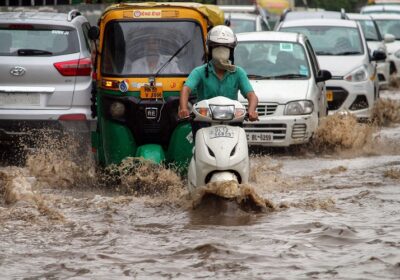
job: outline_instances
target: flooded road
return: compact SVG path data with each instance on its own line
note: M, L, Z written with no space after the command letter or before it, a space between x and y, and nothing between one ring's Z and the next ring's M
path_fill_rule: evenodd
M321 127L322 131L311 146L284 152L267 152L262 155L251 155L251 186L266 203L266 210L260 213L242 211L236 204L209 204L193 209L193 200L189 199L184 187L185 182L168 170L141 169L141 173L125 177L120 186L98 187L90 161L78 165L67 159L69 155L43 152L29 158L25 167L3 166L0 171L0 279L199 279L204 278L235 279L400 279L400 155L399 92L392 90L381 93L383 100L377 107L377 127L356 123L350 118L330 117ZM160 188L161 192L148 195L136 195L134 186L139 180Z

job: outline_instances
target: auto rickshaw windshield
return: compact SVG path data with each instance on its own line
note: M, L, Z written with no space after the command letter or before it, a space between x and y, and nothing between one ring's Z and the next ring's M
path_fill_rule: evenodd
M108 23L105 30L101 70L103 75L122 76L142 76L155 75L159 70L159 76L183 76L187 75L196 67L204 64L204 44L201 28L196 22L188 21L113 21ZM176 56L168 64L167 61L176 53Z

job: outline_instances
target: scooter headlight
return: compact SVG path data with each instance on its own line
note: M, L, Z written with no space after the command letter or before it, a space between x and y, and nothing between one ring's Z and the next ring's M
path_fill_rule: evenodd
M285 107L284 114L287 115L302 115L311 114L313 111L313 102L311 101L305 100L301 100L299 101L295 101L287 103Z
M232 120L235 116L235 106L231 105L229 106L223 105L225 106L217 105L210 105L211 112L212 114L212 118L215 120Z

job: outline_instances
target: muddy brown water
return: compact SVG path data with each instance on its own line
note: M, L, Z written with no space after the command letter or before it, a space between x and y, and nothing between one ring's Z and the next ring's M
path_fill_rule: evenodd
M70 156L71 149L45 149L29 157L24 167L4 166L0 168L0 279L276 279L400 279L400 156L399 91L390 90L382 93L376 112L376 125L359 124L350 117L331 116L321 124L321 130L311 145L284 152L268 151L260 155L252 154L250 192L265 203L263 211L245 211L235 202L207 197L201 203L188 197L184 180L169 170L153 168L143 165L124 176L119 185L100 186L89 158L76 162ZM137 184L144 192L137 192Z

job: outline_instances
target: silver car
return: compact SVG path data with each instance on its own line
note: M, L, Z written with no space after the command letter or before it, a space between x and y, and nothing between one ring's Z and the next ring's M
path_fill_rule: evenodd
M89 22L76 9L67 14L59 13L31 12L0 12L0 143L12 141L17 137L43 127L60 129L74 123L79 123L78 128L87 127L92 120L91 111L91 84L92 66L90 42L88 38Z

